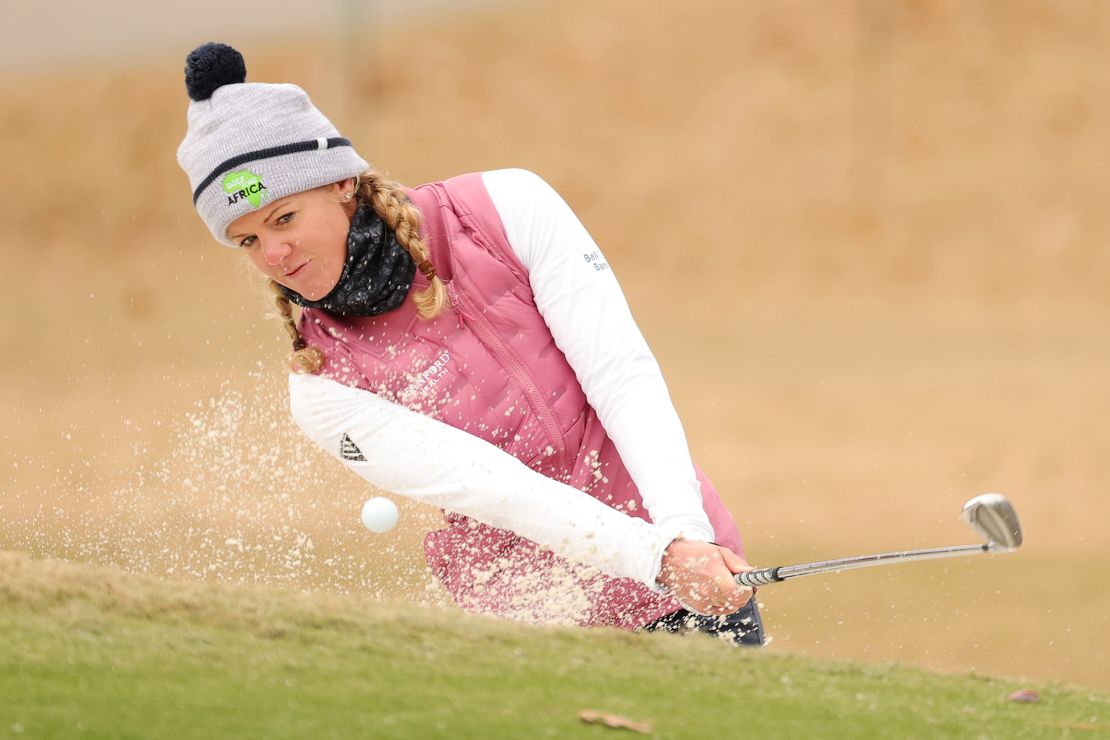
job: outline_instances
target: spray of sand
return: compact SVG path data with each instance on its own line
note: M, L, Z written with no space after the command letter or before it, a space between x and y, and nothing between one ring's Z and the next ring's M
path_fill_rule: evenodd
M130 572L169 578L245 584L263 584L411 602L420 606L449 607L451 600L423 562L423 535L444 525L441 512L393 497L401 509L400 526L383 536L369 533L358 521L362 501L373 495L382 495L306 439L289 416L283 376L260 368L246 376L225 381L220 390L184 414L170 415L154 409L145 417L120 420L112 432L117 441L112 461L60 461L51 481L36 490L12 492L0 507L0 549L25 551L33 556L112 566ZM583 620L605 587L605 579L593 570L558 561L532 574L526 563L493 561L474 568L474 602L459 605L480 612L480 595L488 589L505 590L507 597L500 615L523 623L572 624Z
M284 584L291 587L442 602L423 565L418 543L424 532L439 524L438 512L401 502L403 526L386 535L373 535L361 527L357 514L363 499L379 493L343 469L302 435L289 417L282 378L260 371L224 384L220 391L178 418L162 419L154 412L146 418L119 421L118 443L112 465L60 460L52 481L35 490L11 492L2 506L6 514L0 518L0 548L25 551L33 555L109 565L133 572L228 582ZM105 466L114 470L113 481L96 479Z

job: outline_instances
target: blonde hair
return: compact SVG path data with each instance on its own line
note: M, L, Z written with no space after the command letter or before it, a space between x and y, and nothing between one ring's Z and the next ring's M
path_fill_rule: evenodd
M430 262L428 247L420 235L421 214L411 201L400 184L373 170L368 170L357 177L354 195L357 202L369 204L395 233L399 244L408 251L414 262L430 281L428 287L412 292L412 299L417 308L419 318L426 320L439 316L448 303L446 288ZM308 346L300 334L293 313L292 303L275 280L268 280L268 286L273 294L279 317L292 342L294 351L288 358L290 371L302 374L318 374L323 367L324 355L318 348Z

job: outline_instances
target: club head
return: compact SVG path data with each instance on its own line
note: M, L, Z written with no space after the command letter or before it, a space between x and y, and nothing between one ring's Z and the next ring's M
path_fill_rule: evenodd
M976 497L967 502L963 508L961 518L965 521L990 544L995 545L1000 549L1018 549L1023 541L1021 526L1013 506L1001 493L988 493Z

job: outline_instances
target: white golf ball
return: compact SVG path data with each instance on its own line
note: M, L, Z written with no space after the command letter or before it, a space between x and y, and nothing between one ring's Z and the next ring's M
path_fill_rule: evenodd
M361 520L365 527L374 533L383 533L392 529L398 521L398 511L396 506L390 499L382 497L376 497L368 500L363 505L361 513Z

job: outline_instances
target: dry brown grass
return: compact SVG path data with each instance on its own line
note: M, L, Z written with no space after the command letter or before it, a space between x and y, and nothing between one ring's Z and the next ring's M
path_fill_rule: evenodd
M1106 431L1110 254L1106 153L1110 8L1087 2L688 2L680 6L573 1L435 22L368 42L340 80L340 50L319 42L246 49L252 79L293 81L305 86L363 153L406 183L506 165L533 168L563 192L607 252L668 377L697 456L738 514L754 562L765 563L963 541L955 513L969 496L994 488L1011 494L1028 530L1028 547L1013 557L799 582L764 591L767 619L780 645L814 654L903 660L928 667L1056 678L1107 687L1110 604L1105 594L1110 443ZM419 589L419 536L434 520L410 510L392 540L371 540L357 530L357 507L367 492L302 443L282 415L281 336L236 255L211 243L189 206L187 186L172 157L185 127L179 49L132 71L78 71L3 83L0 152L9 184L0 239L10 297L0 362L6 466L0 544L160 571L173 563L222 563L229 577L386 592ZM221 444L278 452L277 472L259 473L250 456L211 463ZM234 392L271 400L261 412L232 413ZM221 434L201 443L188 431L188 412ZM303 533L316 544L300 561L286 558ZM234 556L226 539L259 544L253 555Z

